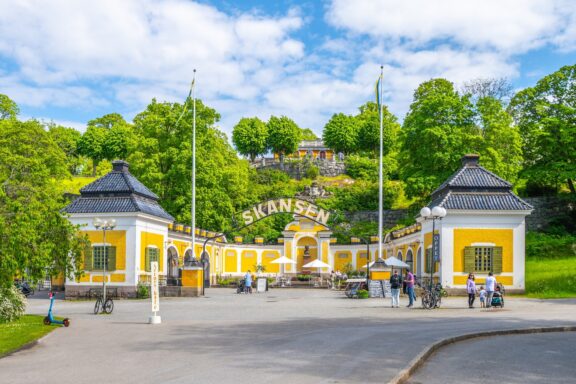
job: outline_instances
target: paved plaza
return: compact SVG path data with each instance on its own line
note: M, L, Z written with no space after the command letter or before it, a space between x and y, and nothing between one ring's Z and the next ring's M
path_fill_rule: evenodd
M193 383L197 384L224 383L384 383L390 380L429 344L451 336L486 330L575 325L575 300L542 301L507 297L506 308L493 310L467 309L465 297L447 299L441 309L431 311L418 308L389 308L389 299L354 300L344 298L343 292L303 289L276 289L264 294L236 295L234 289L208 289L204 298L166 298L161 301L162 325L147 325L150 304L148 300L117 300L113 315L92 315L93 301L69 302L59 301L55 303L55 315L70 317L73 325L55 331L33 348L16 353L0 360L0 383L23 383ZM507 344L512 352L514 340L488 338L448 347L461 351L472 345L472 357ZM48 299L30 299L28 313L47 313ZM496 355L503 373L508 371L504 367L522 357L512 353ZM527 348L538 344L526 340L539 335L524 335L520 345ZM419 371L441 376L442 370L426 371L426 365ZM555 354L558 364L572 355ZM433 357L445 361L448 356L440 352ZM575 374L568 368L558 374ZM563 339L562 334L543 336ZM413 382L423 382L417 373ZM501 375L498 382L507 382Z

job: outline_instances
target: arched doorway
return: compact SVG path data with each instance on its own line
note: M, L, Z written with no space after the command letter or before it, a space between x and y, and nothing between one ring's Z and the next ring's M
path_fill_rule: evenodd
M413 253L412 249L409 248L406 255L406 259L405 261L409 266L410 271L413 272L414 272L413 267L414 264L413 259Z
M303 268L303 264L304 265L316 259L318 255L317 248L317 241L314 237L306 236L299 239L296 246L297 261L296 270L297 272L301 272L308 269Z
M321 151L319 155L320 159L325 160L326 158L326 153L325 151Z
M168 250L168 254L167 261L168 264L167 269L167 285L175 286L179 285L179 269L180 265L179 264L179 260L177 250L175 247L171 246Z

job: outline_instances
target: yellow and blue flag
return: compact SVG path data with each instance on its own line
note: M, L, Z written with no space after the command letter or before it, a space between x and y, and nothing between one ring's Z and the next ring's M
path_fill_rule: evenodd
M183 116L184 116L187 110L188 102L191 99L193 90L195 83L195 77L194 77L191 83L191 87L190 88L189 93L185 101L183 110L181 114L177 120L176 125L176 127Z

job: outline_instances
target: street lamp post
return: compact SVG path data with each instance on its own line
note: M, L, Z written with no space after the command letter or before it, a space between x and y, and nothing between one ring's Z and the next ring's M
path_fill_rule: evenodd
M446 216L447 212L445 208L438 206L436 206L431 209L428 207L423 207L420 211L421 217L425 220L432 220L433 225L432 230L432 254L430 258L430 266L429 264L430 272L430 284L429 282L430 291L432 290L433 274L434 273L433 266L435 255L436 236L435 235L435 222L438 218L440 220ZM440 251L439 249L437 257L440 261Z
M104 258L103 265L103 282L102 305L102 309L104 309L104 305L106 302L106 275L108 259L108 247L106 243L106 230L113 230L116 226L116 220L114 219L102 220L98 218L93 219L93 224L96 229L102 229L103 231Z

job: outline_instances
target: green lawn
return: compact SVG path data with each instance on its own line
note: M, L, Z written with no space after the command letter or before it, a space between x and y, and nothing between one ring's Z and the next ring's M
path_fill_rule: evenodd
M44 316L38 315L23 315L20 319L13 322L0 324L0 357L23 346L24 345L40 338L61 325L51 325L49 326L43 325L43 320Z
M576 297L576 257L566 257L564 258L527 258L526 263L526 294L528 297L541 298L561 298Z

